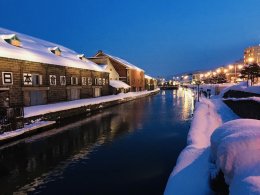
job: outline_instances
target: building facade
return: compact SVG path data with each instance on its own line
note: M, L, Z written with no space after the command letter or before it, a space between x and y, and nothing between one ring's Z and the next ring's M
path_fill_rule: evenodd
M244 50L244 64L248 64L255 63L260 64L260 46L251 46L253 47L249 47Z
M118 74L119 76L119 80L122 81L131 86L131 91L142 91L145 89L145 85L144 70L143 70L132 64L120 58L110 55L107 54L101 51L99 51L94 57L92 60L97 63L98 58L100 61L103 57L103 59L109 61L106 63L112 65L115 70Z
M96 97L109 94L109 73L105 72L97 65L89 61L81 55L77 55L76 52L62 46L55 46L56 44L41 40L21 34L15 34L8 30L0 28L0 107L18 107L38 105L85 98Z

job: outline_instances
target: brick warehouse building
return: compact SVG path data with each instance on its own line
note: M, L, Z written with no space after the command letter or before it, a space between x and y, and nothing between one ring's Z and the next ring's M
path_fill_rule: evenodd
M119 76L119 80L122 81L131 86L131 91L141 91L145 90L145 85L144 70L143 70L136 66L122 59L105 53L101 51L100 51L93 57L88 59L96 63L99 63L102 59L110 62L106 62L109 64L113 64L112 65L118 74Z
M62 46L1 28L0 29L0 107L18 107L35 105L51 103L69 100L73 100L83 98L95 97L103 95L108 95L109 91L109 73L105 72L96 64L86 59L84 55L81 55L69 49Z

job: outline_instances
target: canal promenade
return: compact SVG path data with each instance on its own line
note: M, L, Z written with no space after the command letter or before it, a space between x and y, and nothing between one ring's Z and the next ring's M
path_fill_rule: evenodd
M109 107L119 104L134 100L152 95L153 95L159 92L159 88L154 90L150 91L122 93L116 95L102 96L103 97L76 100L68 102L61 102L59 103L42 105L26 107L24 109L24 113L25 111L24 117L28 124L26 124L24 128L15 130L15 131L6 132L0 135L0 144L3 143L24 137L34 134L38 131L46 130L51 128L55 125L56 121L67 118L82 114L88 113Z
M260 160L257 150L260 137L260 121L255 119L259 118L260 111L248 106L254 113L253 119L240 119L242 118L250 118L249 116L243 117L236 115L225 101L254 101L259 107L259 97L237 98L225 98L226 94L238 90L240 95L247 94L249 90L256 97L259 93L259 87L244 87L242 83L241 85L231 86L222 91L218 96L213 96L211 100L204 97L200 97L200 102L196 102L194 115L188 135L186 148L181 153L178 158L177 163L170 176L165 191L164 195L179 194L187 195L192 194L213 194L216 192L220 193L241 194L256 193L255 189L259 189L260 185L259 178L251 178L259 174L260 170L259 164ZM190 182L191 175L195 179ZM250 114L250 109L246 112ZM243 157L248 154L246 158Z
M213 193L209 185L210 173L211 165L209 161L210 155L210 139L211 135L216 128L220 126L224 123L228 121L240 118L235 114L232 111L228 106L223 103L221 99L217 98L210 100L202 97L200 102L196 102L195 108L194 115L188 135L186 148L182 151L178 158L177 163L174 169L169 178L165 191L165 195L178 194L180 192L185 195L192 194L209 194ZM191 181L190 182L191 177L196 178Z

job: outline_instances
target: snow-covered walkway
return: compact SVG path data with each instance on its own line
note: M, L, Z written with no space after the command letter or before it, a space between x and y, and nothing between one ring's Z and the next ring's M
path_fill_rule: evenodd
M27 118L35 116L42 115L53 112L61 111L80 107L85 106L97 104L104 103L117 100L122 100L131 98L134 99L157 91L160 89L156 89L152 91L133 92L125 93L121 93L117 95L112 95L99 97L95 98L83 99L71 101L62 102L58 103L42 105L35 106L25 107L24 112L24 117Z
M194 117L191 125L188 137L187 146L181 153L178 159L175 167L169 178L165 191L165 195L170 195L174 194L183 195L188 195L192 194L197 195L209 194L213 193L209 186L209 182L210 170L211 166L209 161L210 151L210 138L213 131L223 123L227 121L232 120L240 118L232 112L220 99L214 99L210 100L208 99L202 98L200 102L196 104L196 108L194 113Z

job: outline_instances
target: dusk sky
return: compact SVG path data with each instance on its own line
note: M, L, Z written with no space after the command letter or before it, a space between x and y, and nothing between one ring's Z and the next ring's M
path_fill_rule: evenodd
M88 56L93 56L99 49L108 53L122 58L146 70L146 73L155 76L161 75L165 76L188 71L206 69L228 64L243 57L243 51L245 47L260 44L260 0L184 0L180 1L174 0L155 0L151 1L145 0L80 0L67 1L51 0L36 1L32 0L0 0L0 26L9 29L63 45Z

